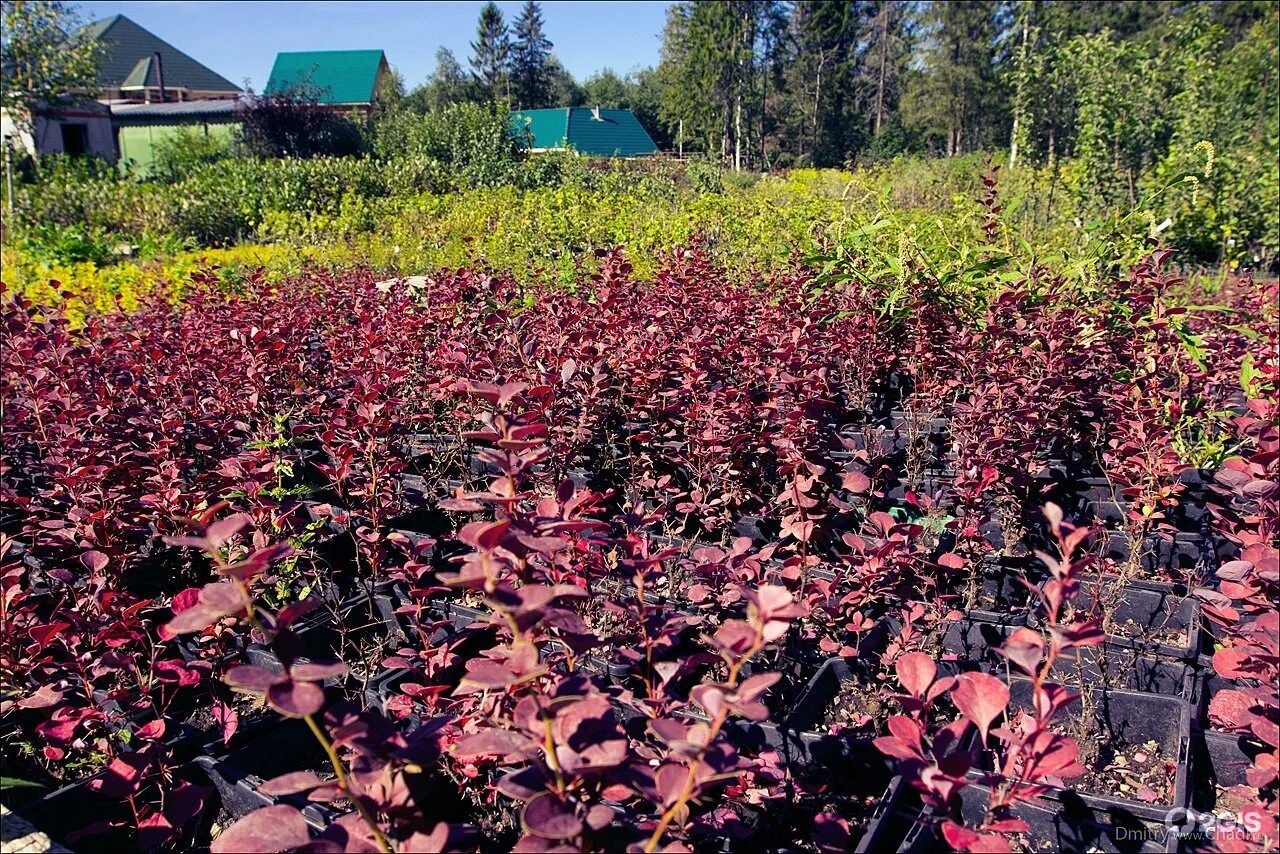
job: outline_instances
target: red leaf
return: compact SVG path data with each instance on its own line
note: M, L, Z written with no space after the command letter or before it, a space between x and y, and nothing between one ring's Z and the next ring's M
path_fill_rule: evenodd
M529 738L519 733L508 730L490 729L465 737L455 744L453 751L462 760L490 756L505 756L517 752L529 742Z
M187 588L174 596L171 602L171 610L176 615L194 606L198 603L200 595L200 588Z
M910 695L918 699L923 698L936 677L937 668L931 657L921 652L911 652L900 656L895 663L897 675L900 682Z
M163 738L166 730L166 724L164 718L158 718L135 730L135 735L139 738L146 741L157 741Z
M210 848L211 854L271 854L286 851L306 845L310 840L307 824L300 811L288 805L275 805L254 811L225 830L213 841Z
M62 697L61 692L57 691L52 684L44 684L34 694L21 700L17 704L18 708L35 709L40 709L52 707L61 701Z
M541 792L527 802L522 813L522 823L528 831L543 838L556 840L567 839L577 836L583 831L584 826L571 807L549 792Z
M239 665L228 670L224 677L224 681L233 688L248 692L262 694L266 693L269 688L283 681L287 681L288 677L283 674L252 665Z
M308 682L320 682L330 678L342 676L346 674L348 667L342 662L308 662L295 664L290 669L290 676L293 680Z
M1245 651L1233 648L1223 648L1216 651L1213 656L1213 665L1216 672L1223 677L1234 679L1243 678L1248 678L1253 675L1247 670L1242 667L1250 661L1252 656Z
M184 610L163 627L167 633L172 636L202 631L224 616L226 612L201 604L197 604Z
M286 681L271 686L267 691L268 704L282 714L293 717L302 717L320 712L324 704L324 690L313 683Z
M324 780L312 771L295 771L267 780L259 788L262 793L275 797L280 797L309 792L316 789L330 785L332 781Z
M855 494L862 494L870 490L871 486L871 481L862 471L845 471L841 476L841 480L843 488Z
M251 522L251 518L245 513L237 513L211 524L207 527L205 537L215 546L220 546L244 528Z
M1211 720L1233 729L1237 729L1247 726L1253 715L1250 710L1254 704L1253 700L1244 692L1234 689L1220 690L1212 697L1208 709L1208 714Z
M1034 676L1037 672L1043 659L1044 647L1043 638L1038 632L1024 627L1016 630L1003 647L998 647L995 651L1003 656L1025 673Z
M1009 688L1003 681L989 674L981 673L966 673L959 676L951 692L952 700L963 714L976 725L985 741L990 724L1006 710L1010 697Z
M220 724L224 746L228 744L238 729L238 712L231 706L220 701L215 701L211 708L214 719Z

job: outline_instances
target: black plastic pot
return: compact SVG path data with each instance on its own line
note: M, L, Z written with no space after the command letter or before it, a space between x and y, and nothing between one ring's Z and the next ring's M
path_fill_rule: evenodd
M1031 603L1031 591L1027 584L1034 584L1042 575L1029 560L1004 557L989 557L984 559L979 568L980 576L977 583L979 602L991 601L995 604L992 608L975 607L966 609L967 615L974 620L998 623L1005 625L1022 625L1027 622ZM967 577L961 580L961 605L967 593Z
M1212 535L1178 533L1173 535L1161 534L1150 535L1143 540L1138 565L1142 575L1153 580L1171 581L1177 583L1202 583L1211 578L1220 563L1234 558L1238 548L1223 538ZM1111 531L1104 537L1095 537L1092 552L1105 559L1118 563L1130 561L1133 550L1128 536L1121 532Z
M288 803L300 808L308 824L317 829L325 828L335 816L331 809L307 801L304 795L278 798L263 793L260 788L266 780L298 770L315 770L322 778L331 775L323 749L303 721L299 719L287 719L221 756L220 741L209 745L204 756L197 757L194 761L206 773L221 797L223 806L232 817L238 819L257 809L279 803Z
M1164 632L1180 633L1183 638L1181 643L1127 636L1117 633L1107 635L1107 642L1114 646L1139 650L1150 655L1166 656L1192 662L1197 660L1201 635L1200 618L1200 601L1193 596L1180 594L1176 588L1165 590L1125 585L1111 613L1115 625L1132 625L1145 633ZM1073 602L1076 608L1088 615L1094 610L1097 592L1096 581L1089 579L1082 584L1080 593ZM1109 577L1103 577L1104 589L1115 580Z
M1050 679L1077 691L1082 686L1101 689L1138 692L1180 698L1188 702L1194 701L1199 683L1195 668L1184 662L1153 658L1127 647L1082 647L1058 658ZM956 664L963 667L983 667L1000 674L1017 673L995 649L1003 645L1016 627L967 620L950 623L942 639L944 654L957 657Z
M1193 735L1193 749L1198 760L1196 767L1203 771L1197 776L1213 785L1228 788L1234 786L1247 785L1246 772L1260 754L1266 752L1261 743L1237 734L1208 731L1195 731ZM1204 804L1202 808L1209 809L1213 804Z
M1127 744L1136 745L1154 740L1161 754L1172 758L1177 764L1171 795L1163 802L1151 803L1134 799L1083 792L1071 787L1073 781L1066 781L1068 788L1049 787L1044 798L1068 805L1078 800L1098 815L1130 815L1138 818L1160 820L1171 810L1187 805L1191 774L1190 761L1191 705L1183 699L1131 692L1111 690L1092 692L1091 701L1098 733L1121 739ZM1011 681L1011 709L1027 709L1031 707L1032 684L1023 677ZM1055 727L1070 733L1083 710L1078 700L1064 709L1055 719Z
M776 519L755 515L743 515L734 521L733 532L734 537L749 537L754 543L759 544L774 542L779 538L780 522Z
M1178 837L1167 830L1162 821L1139 818L1121 811L1100 813L1078 802L1066 801L1058 803L1036 800L1017 803L1010 810L1010 817L1025 821L1030 829L1026 842L1026 851L1108 852L1116 854L1178 851ZM909 837L899 851L921 854L948 849L937 830L932 811L926 809L915 835ZM971 784L959 792L961 816L968 827L976 827L982 823L991 792L983 785Z
M918 810L912 806L909 788L901 776L894 776L871 819L854 849L855 854L885 850L886 846L895 835L902 823L913 821Z
M858 732L844 731L834 735L819 730L823 712L834 698L840 694L844 685L852 683L870 687L880 685L873 678L874 669L865 661L858 659L833 658L827 660L809 681L778 728L782 754L791 762L803 765L818 765L845 770L883 763L888 760L873 746L873 740L881 734L873 728ZM940 662L939 673L943 675L960 671L955 662Z
M347 600L338 607L338 619L328 610L317 610L305 615L291 627L299 645L292 651L292 657L305 661L343 659L343 644L361 636L374 639L382 638L382 642L389 644L406 642L407 637L395 619L393 601L387 590L380 590L371 598L365 594ZM247 663L278 671L284 670L279 657L271 648L251 642L245 649L244 655ZM325 681L326 686L341 684L341 677L333 677Z
M413 671L407 668L397 668L385 671L371 679L364 689L364 701L367 708L376 709L385 714L388 707L388 703L392 698L400 695L399 685L412 676ZM411 717L411 721L416 725L419 719L415 712Z
M1191 469L1182 473L1177 479L1185 488L1179 497L1177 505L1164 511L1168 522L1181 532L1191 534L1203 534L1208 518L1206 503L1213 478L1212 472ZM1121 526L1126 522L1130 504L1106 477L1082 478L1078 486L1079 511L1084 521L1101 523L1110 527Z

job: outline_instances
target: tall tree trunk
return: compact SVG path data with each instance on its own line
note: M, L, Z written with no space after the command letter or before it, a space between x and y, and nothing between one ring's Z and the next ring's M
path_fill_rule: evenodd
M734 119L734 172L741 172L741 155L742 151L741 140L741 95L739 94L735 100Z
M811 129L812 127L811 165L815 165L817 160L818 142L818 123L822 86L822 73L826 58L825 51L820 52L814 91L814 102Z
M1015 103L1010 144L1010 153L1009 164L1010 168L1015 167L1018 157L1018 142L1022 113L1025 108L1025 98L1022 90L1024 83L1023 74L1019 73L1016 85L1015 98ZM1029 28L1028 15L1024 12L1022 26L1022 42L1020 60L1025 63L1027 59Z
M888 0L880 3L880 34L879 38L880 50L877 92L874 131L878 135L881 131L883 121L888 47L887 41L888 35L888 14L890 7Z

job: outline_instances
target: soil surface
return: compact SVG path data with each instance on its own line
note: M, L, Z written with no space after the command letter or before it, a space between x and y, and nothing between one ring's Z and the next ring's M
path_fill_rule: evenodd
M1097 749L1097 758L1088 765L1087 773L1066 782L1074 789L1079 789L1091 794L1130 799L1150 803L1169 803L1173 796L1177 760L1162 753L1160 746L1155 740L1139 744L1116 742L1100 744Z
M1132 620L1112 625L1113 634L1122 637L1142 641L1146 643L1155 643L1178 647L1186 646L1188 642L1187 637L1187 630L1183 627L1176 627L1160 625L1144 626Z
M855 733L876 732L879 720L887 719L890 702L883 697L880 688L864 686L854 681L841 684L840 692L829 701L819 720L820 730L834 733L849 731Z

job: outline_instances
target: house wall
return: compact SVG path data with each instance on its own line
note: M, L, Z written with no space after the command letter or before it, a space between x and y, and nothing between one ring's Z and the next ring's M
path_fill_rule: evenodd
M194 129L230 142L240 125L235 122L184 122L186 123L122 125L117 128L120 166L138 170L144 174L149 172L154 162L154 147L158 142L172 137L188 129Z
M33 134L20 132L8 113L0 115L0 136L16 136L21 146L29 153L36 155L64 153L62 124L79 124L85 126L87 152L115 163L117 153L110 119L107 115L73 111L68 111L55 117L37 117Z

